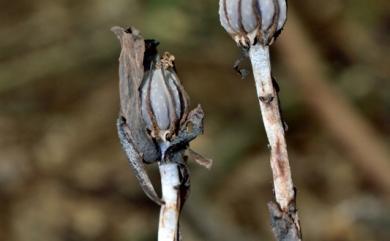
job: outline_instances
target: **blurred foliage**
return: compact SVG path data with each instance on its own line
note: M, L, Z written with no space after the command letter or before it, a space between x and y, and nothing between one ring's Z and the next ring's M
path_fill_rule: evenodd
M127 166L127 161L119 146L114 125L118 110L117 69L120 48L116 38L109 30L112 25L133 25L140 29L145 37L159 39L161 52L167 50L175 54L179 75L191 97L193 105L201 103L206 112L206 132L193 143L193 148L214 159L215 165L210 172L192 164L192 192L182 218L184 236L186 241L272 240L265 203L272 198L272 179L268 161L265 133L261 124L252 77L242 80L231 68L239 53L233 42L219 25L217 10L218 1L96 0L79 1L65 0L1 1L0 33L0 241L68 241L85 240L143 241L156 239L158 208L145 197ZM367 240L390 240L390 210L388 200L367 181L353 161L318 121L318 117L308 109L290 74L280 61L283 56L275 45L273 49L274 74L280 82L283 111L290 128L287 136L295 184L299 188L298 205L305 239L314 241ZM290 1L314 42L318 52L326 62L326 72L334 85L344 94L380 134L388 148L390 114L389 73L390 57L390 10L388 1L295 0ZM154 166L149 168L154 180L158 184L158 175Z

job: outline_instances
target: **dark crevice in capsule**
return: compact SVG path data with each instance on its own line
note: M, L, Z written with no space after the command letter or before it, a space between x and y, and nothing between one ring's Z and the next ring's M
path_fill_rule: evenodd
M152 135L155 135L159 128L158 127L157 120L152 106L151 97L152 85L153 77L155 73L152 68L147 88L146 105L147 114L148 118L145 119L148 119L151 125L152 126L148 127L152 129Z
M184 123L187 117L188 111L189 102L189 98L186 92L180 82L180 81L177 76L174 77L178 80L174 82L174 84L177 88L178 89L181 106L180 107L181 112L180 113L180 118L181 116L179 123L181 125Z
M258 22L259 27L261 30L262 22L262 16L260 6L260 4L258 0L253 0L253 7L254 11L253 12L256 16L256 18Z
M274 13L272 23L267 30L268 35L267 38L267 44L269 44L273 41L275 33L276 33L279 19L279 14L280 8L277 0L273 0Z
M167 72L163 69L165 68L161 68L161 69L163 76L163 80L165 84L164 92L165 90L166 92L167 99L168 109L168 114L170 121L168 129L169 129L171 133L175 128L175 123L177 123L176 108L176 104L175 97L171 88L169 81L169 73L165 73Z
M238 19L240 30L242 33L246 33L243 22L242 13L242 0L237 0L239 1L238 4Z
M173 84L178 92L178 96L179 100L180 103L184 103L183 97L181 92L180 94L180 90L179 88L175 82L173 82ZM179 113L178 113L180 117L184 112L184 108L185 108L183 104L181 105L180 106Z
M227 7L227 0L223 0L223 5L225 17L228 24L230 28L231 29L233 30L234 29L232 25L228 14Z
M127 33L132 34L132 30L131 27L129 27L123 32Z
M152 62L154 61L158 53L157 47L159 44L160 43L156 40L152 39L148 39L144 41L145 43L145 49L143 62L144 70L150 70Z

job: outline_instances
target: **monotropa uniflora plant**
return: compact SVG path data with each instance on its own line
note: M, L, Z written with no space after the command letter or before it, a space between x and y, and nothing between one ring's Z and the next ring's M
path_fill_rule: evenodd
M204 114L202 108L199 106L189 112L189 98L182 85L176 73L174 62L174 56L167 52L160 56L157 51L158 42L154 40L144 40L137 29L132 27L125 30L120 27L113 27L112 30L117 36L120 41L122 49L119 60L119 77L120 111L117 123L118 135L123 149L127 156L129 163L145 194L152 200L161 206L158 235L158 241L175 241L180 240L179 223L180 212L188 195L190 185L186 154L194 156L196 161L208 167L211 163L200 155L189 149L189 142L203 133L203 122ZM161 180L162 198L158 196L146 171L144 164L158 163Z
M296 193L292 180L285 137L285 125L282 119L280 110L278 94L279 88L275 79L272 78L270 60L269 47L280 33L286 21L287 15L287 5L285 0L220 0L219 5L219 14L221 24L250 59L252 65L256 88L264 125L271 151L270 163L273 174L275 202L270 202L268 205L271 215L271 221L274 234L278 241L294 241L301 240L301 233L295 199Z

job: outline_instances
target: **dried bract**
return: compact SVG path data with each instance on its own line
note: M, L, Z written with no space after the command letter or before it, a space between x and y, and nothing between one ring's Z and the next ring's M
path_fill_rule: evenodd
M270 45L280 32L282 29L286 20L287 7L286 0L220 0L219 5L219 15L221 24L237 43L239 46L248 48L258 42L263 45Z

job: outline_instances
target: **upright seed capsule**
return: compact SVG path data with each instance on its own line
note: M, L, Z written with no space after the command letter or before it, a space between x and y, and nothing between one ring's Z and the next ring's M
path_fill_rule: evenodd
M165 53L162 58L157 55L154 61L152 62L150 70L145 73L143 84L141 86L141 107L142 115L148 129L151 133L152 137L157 139L159 141L169 141L178 131L180 122L183 118L187 109L187 96L174 70L173 59L174 61L174 56L168 53Z
M220 0L219 7L219 15L221 24L237 43L239 46L247 48L258 42L263 45L270 45L274 39L282 29L286 20L287 7L286 0Z

